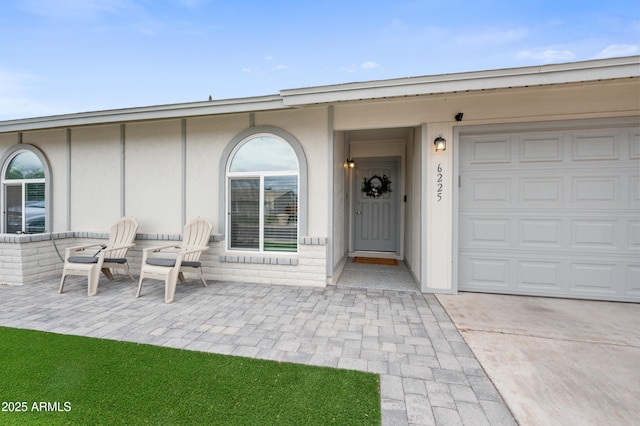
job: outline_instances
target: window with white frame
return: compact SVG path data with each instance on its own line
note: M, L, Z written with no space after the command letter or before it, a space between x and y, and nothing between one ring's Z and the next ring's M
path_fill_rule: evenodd
M45 167L39 156L31 150L25 149L17 149L7 157L2 166L2 203L3 219L2 228L4 233L40 233L45 232L47 220Z
M239 143L231 154L227 167L227 232L228 250L235 250L263 252L297 252L299 187L299 168L297 156L290 144L278 136L270 134L257 134L249 137Z

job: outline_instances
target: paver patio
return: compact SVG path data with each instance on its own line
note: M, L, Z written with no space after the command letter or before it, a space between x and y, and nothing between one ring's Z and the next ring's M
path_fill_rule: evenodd
M0 325L5 326L127 341L216 353L380 373L382 425L516 425L509 410L458 331L434 296L416 292L335 287L317 288L209 281L207 289L194 280L178 286L174 304L164 304L164 284L157 281L146 285L141 299L134 298L136 285L123 276L117 276L111 283L102 277L97 296L87 297L86 279L76 278L68 280L63 294L57 294L58 282L56 278L24 286L0 286Z

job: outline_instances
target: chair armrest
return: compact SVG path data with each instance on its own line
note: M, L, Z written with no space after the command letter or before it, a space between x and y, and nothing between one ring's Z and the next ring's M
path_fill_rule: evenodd
M126 248L131 248L135 246L135 244L131 243L133 244L129 244L114 246L103 249L105 250L102 250L107 252L110 251L118 250Z
M104 244L98 243L95 243L91 244L81 245L69 247L65 248L68 250L77 251L83 250L94 247L99 247L104 248L107 246Z
M210 247L206 246L202 246L202 247L193 248L189 250L184 250L179 252L180 255L190 254L193 253L207 250Z
M155 252L170 248L174 248L179 249L180 247L180 245L173 244L169 244L169 245L156 246L143 249L143 253L144 251L149 252Z
M92 244L89 244L70 247L65 248L65 259L67 259L75 254L80 251L83 251L90 248L105 248L106 246L107 245L96 243Z
M144 264L147 258L149 257L150 253L158 252L165 249L174 248L178 249L181 246L174 244L169 244L171 245L156 246L142 249L143 253L142 263Z

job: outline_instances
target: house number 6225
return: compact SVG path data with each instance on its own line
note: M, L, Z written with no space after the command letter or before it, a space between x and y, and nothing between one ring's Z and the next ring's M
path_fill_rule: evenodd
M443 181L442 168L441 164L438 164L437 171L437 179L436 183L437 189L436 193L437 195L437 202L440 202L442 199L443 185Z

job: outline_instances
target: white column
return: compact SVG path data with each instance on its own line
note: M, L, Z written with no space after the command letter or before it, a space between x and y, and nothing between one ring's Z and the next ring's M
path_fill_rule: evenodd
M422 178L423 190L422 244L423 271L421 279L422 292L437 293L454 293L453 282L453 209L454 184L456 180L453 175L454 161L453 129L451 123L434 123L428 125L422 124L423 164ZM435 152L434 141L438 136L442 136L446 141L446 150L442 152Z

